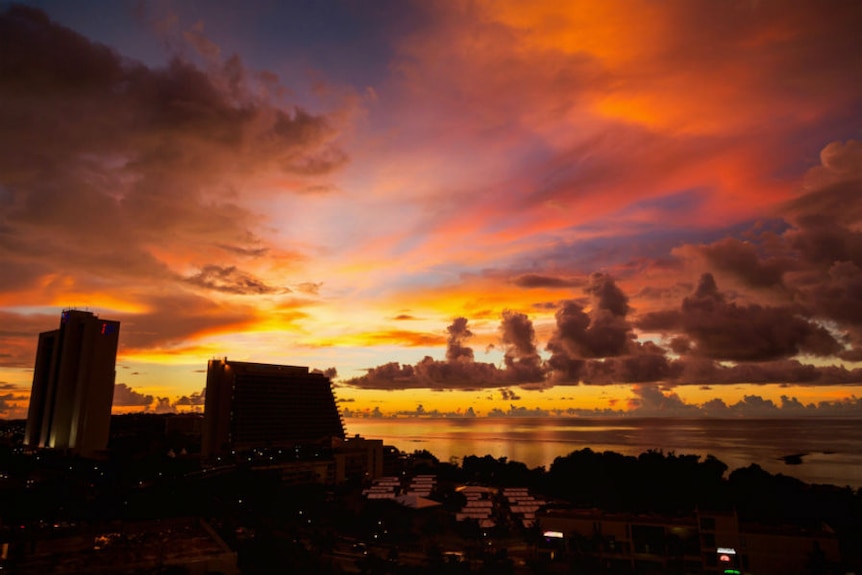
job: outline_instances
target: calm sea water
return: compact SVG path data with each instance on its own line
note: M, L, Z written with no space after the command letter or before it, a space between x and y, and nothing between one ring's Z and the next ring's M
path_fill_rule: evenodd
M531 467L544 466L548 469L556 457L584 448L600 451L609 450L628 455L637 455L649 449L661 449L666 453L712 455L727 464L731 470L755 463L771 473L790 475L809 483L828 483L843 486L862 487L862 421L855 419L739 419L529 418L347 419L345 423L348 433L379 439L406 452L426 449L442 460L470 455L490 455L522 462ZM780 458L795 454L804 454L801 465L788 465Z

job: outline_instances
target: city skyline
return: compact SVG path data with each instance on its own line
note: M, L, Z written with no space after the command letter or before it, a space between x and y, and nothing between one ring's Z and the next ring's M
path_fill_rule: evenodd
M238 361L309 366L333 376L342 411L349 416L638 414L645 415L860 415L862 405L862 132L862 8L852 3L710 2L508 3L209 3L205 11L183 2L68 2L48 0L0 9L0 72L0 290L0 418L25 417L38 337L63 308L88 309L121 322L114 411L202 410L207 360L227 356Z

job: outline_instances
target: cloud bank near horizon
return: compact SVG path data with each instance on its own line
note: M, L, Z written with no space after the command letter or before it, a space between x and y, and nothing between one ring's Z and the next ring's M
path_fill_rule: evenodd
M856 418L862 415L862 398L850 397L838 400L803 403L795 397L784 395L776 402L756 394L746 395L740 400L729 405L718 397L699 404L686 402L671 390L663 390L655 386L637 385L632 387L633 397L628 400L626 409L605 408L601 409L588 409L572 407L549 408L509 405L508 409L494 407L485 413L478 413L471 407L454 411L428 410L421 404L414 410L385 413L377 406L370 409L356 409L345 407L341 409L343 417L354 419L448 418L471 418L484 417L491 418L546 417L592 417L627 418L651 417L772 418L821 417Z

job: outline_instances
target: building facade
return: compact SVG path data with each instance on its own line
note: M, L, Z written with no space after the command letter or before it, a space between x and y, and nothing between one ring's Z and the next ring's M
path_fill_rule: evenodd
M340 483L349 479L369 480L383 476L383 467L384 451L383 440L377 439L369 439L356 435L347 439L333 450L333 456L335 463L335 482Z
M24 443L33 447L46 447L66 450L84 455L91 455L107 447L115 376L115 370L120 322L101 319L88 311L66 310L62 312L59 329L41 333L39 337Z
M543 548L551 559L570 561L572 565L587 571L625 575L636 573L669 573L723 575L760 574L805 575L813 573L833 573L841 563L841 554L837 535L826 525L814 530L784 525L759 525L740 522L734 512L716 512L698 511L690 515L668 516L654 514L612 513L597 509L549 508L537 513L538 523L544 535Z
M230 361L226 358L209 360L207 374L204 421L202 437L202 456L206 458L234 451L286 447L315 443L325 444L333 438L345 439L344 427L336 403L329 378L303 367Z

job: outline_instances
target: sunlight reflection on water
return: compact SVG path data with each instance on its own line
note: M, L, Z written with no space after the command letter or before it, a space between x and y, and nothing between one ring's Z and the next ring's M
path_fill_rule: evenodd
M348 433L379 439L404 451L426 449L444 461L469 455L490 455L523 462L530 467L550 466L555 458L586 447L596 451L613 451L629 455L637 455L652 448L679 454L713 455L733 469L756 463L771 473L781 473L814 483L862 486L862 426L858 420L816 419L797 420L639 419L616 420L577 418L530 418L418 419L346 419ZM788 465L780 458L795 454L805 454L801 465Z

